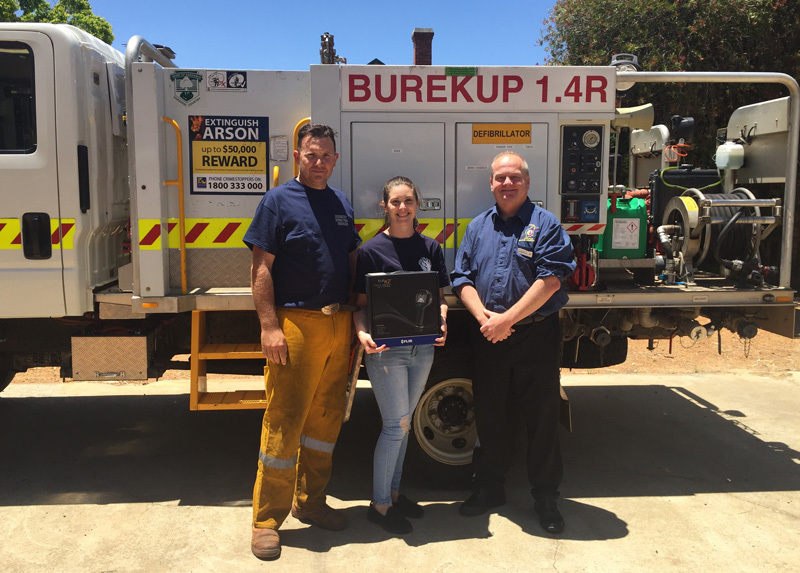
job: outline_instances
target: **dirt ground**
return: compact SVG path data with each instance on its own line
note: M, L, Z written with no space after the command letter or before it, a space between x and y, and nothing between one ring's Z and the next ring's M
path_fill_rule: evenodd
M723 330L704 340L695 342L687 337L653 341L653 350L648 349L648 340L629 340L628 358L624 363L602 369L607 373L615 372L626 373L650 373L663 372L679 374L692 373L747 372L771 377L794 371L800 371L800 339L790 339L761 330L756 337L748 341L727 330Z
M653 341L653 350L648 349L648 340L629 340L628 359L622 364L601 369L605 373L653 373L664 372L673 374L694 373L745 372L770 377L780 377L789 372L800 372L800 339L789 339L761 330L756 337L748 341L740 339L735 333L724 330L710 338L695 342L687 337ZM59 369L54 367L31 369L25 373L18 374L12 383L39 383L60 382ZM189 379L188 355L178 355L173 360L174 368L165 372L163 379ZM217 377L241 377L235 374L218 374ZM594 370L573 370L577 373L590 373ZM122 384L129 384L138 382L115 382Z

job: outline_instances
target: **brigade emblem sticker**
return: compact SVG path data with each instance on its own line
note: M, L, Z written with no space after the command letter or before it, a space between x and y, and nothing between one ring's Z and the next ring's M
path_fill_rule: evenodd
M176 71L169 76L173 82L174 88L174 97L184 105L189 106L195 103L200 98L199 86L203 76L198 71Z

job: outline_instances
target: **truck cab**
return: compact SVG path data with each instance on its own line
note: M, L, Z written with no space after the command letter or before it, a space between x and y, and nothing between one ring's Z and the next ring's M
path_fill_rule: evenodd
M117 272L128 256L122 250L129 213L129 199L123 117L124 109L124 81L121 55L99 40L72 26L26 25L0 24L0 196L3 202L0 211L0 313L5 318L22 318L79 316L94 309L93 291L117 280Z

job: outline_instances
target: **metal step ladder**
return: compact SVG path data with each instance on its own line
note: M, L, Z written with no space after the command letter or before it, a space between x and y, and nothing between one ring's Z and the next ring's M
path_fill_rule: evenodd
M207 344L206 313L214 311L194 310L192 314L191 334L190 381L190 410L199 410L265 409L267 403L265 390L240 390L217 392L207 392L207 360L253 359L265 359L260 343L218 344Z

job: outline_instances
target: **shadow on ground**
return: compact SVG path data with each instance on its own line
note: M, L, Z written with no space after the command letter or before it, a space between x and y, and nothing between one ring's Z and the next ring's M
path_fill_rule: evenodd
M250 505L261 421L260 411L189 412L187 395L46 398L0 398L0 506L47 504L102 504L177 501L183 505ZM799 453L783 444L764 442L747 424L746 412L722 412L687 390L660 385L571 387L569 393L573 411L574 433L563 435L566 480L562 488L562 509L572 525L565 535L578 539L606 539L626 536L627 524L612 513L568 498L647 496L687 496L705 493L800 490ZM328 493L347 503L353 532L335 537L322 533L300 535L289 529L282 536L284 543L324 552L333 544L377 542L389 536L363 519L371 489L371 458L380 423L370 389L358 389L352 420L344 426L334 456L334 475ZM508 503L497 512L533 535L544 535L534 521L520 454L508 476ZM409 494L426 504L426 514L447 524L466 495L464 491L427 489L411 484ZM445 526L405 540L411 546L458 538L490 536L487 515L460 524L458 533Z

